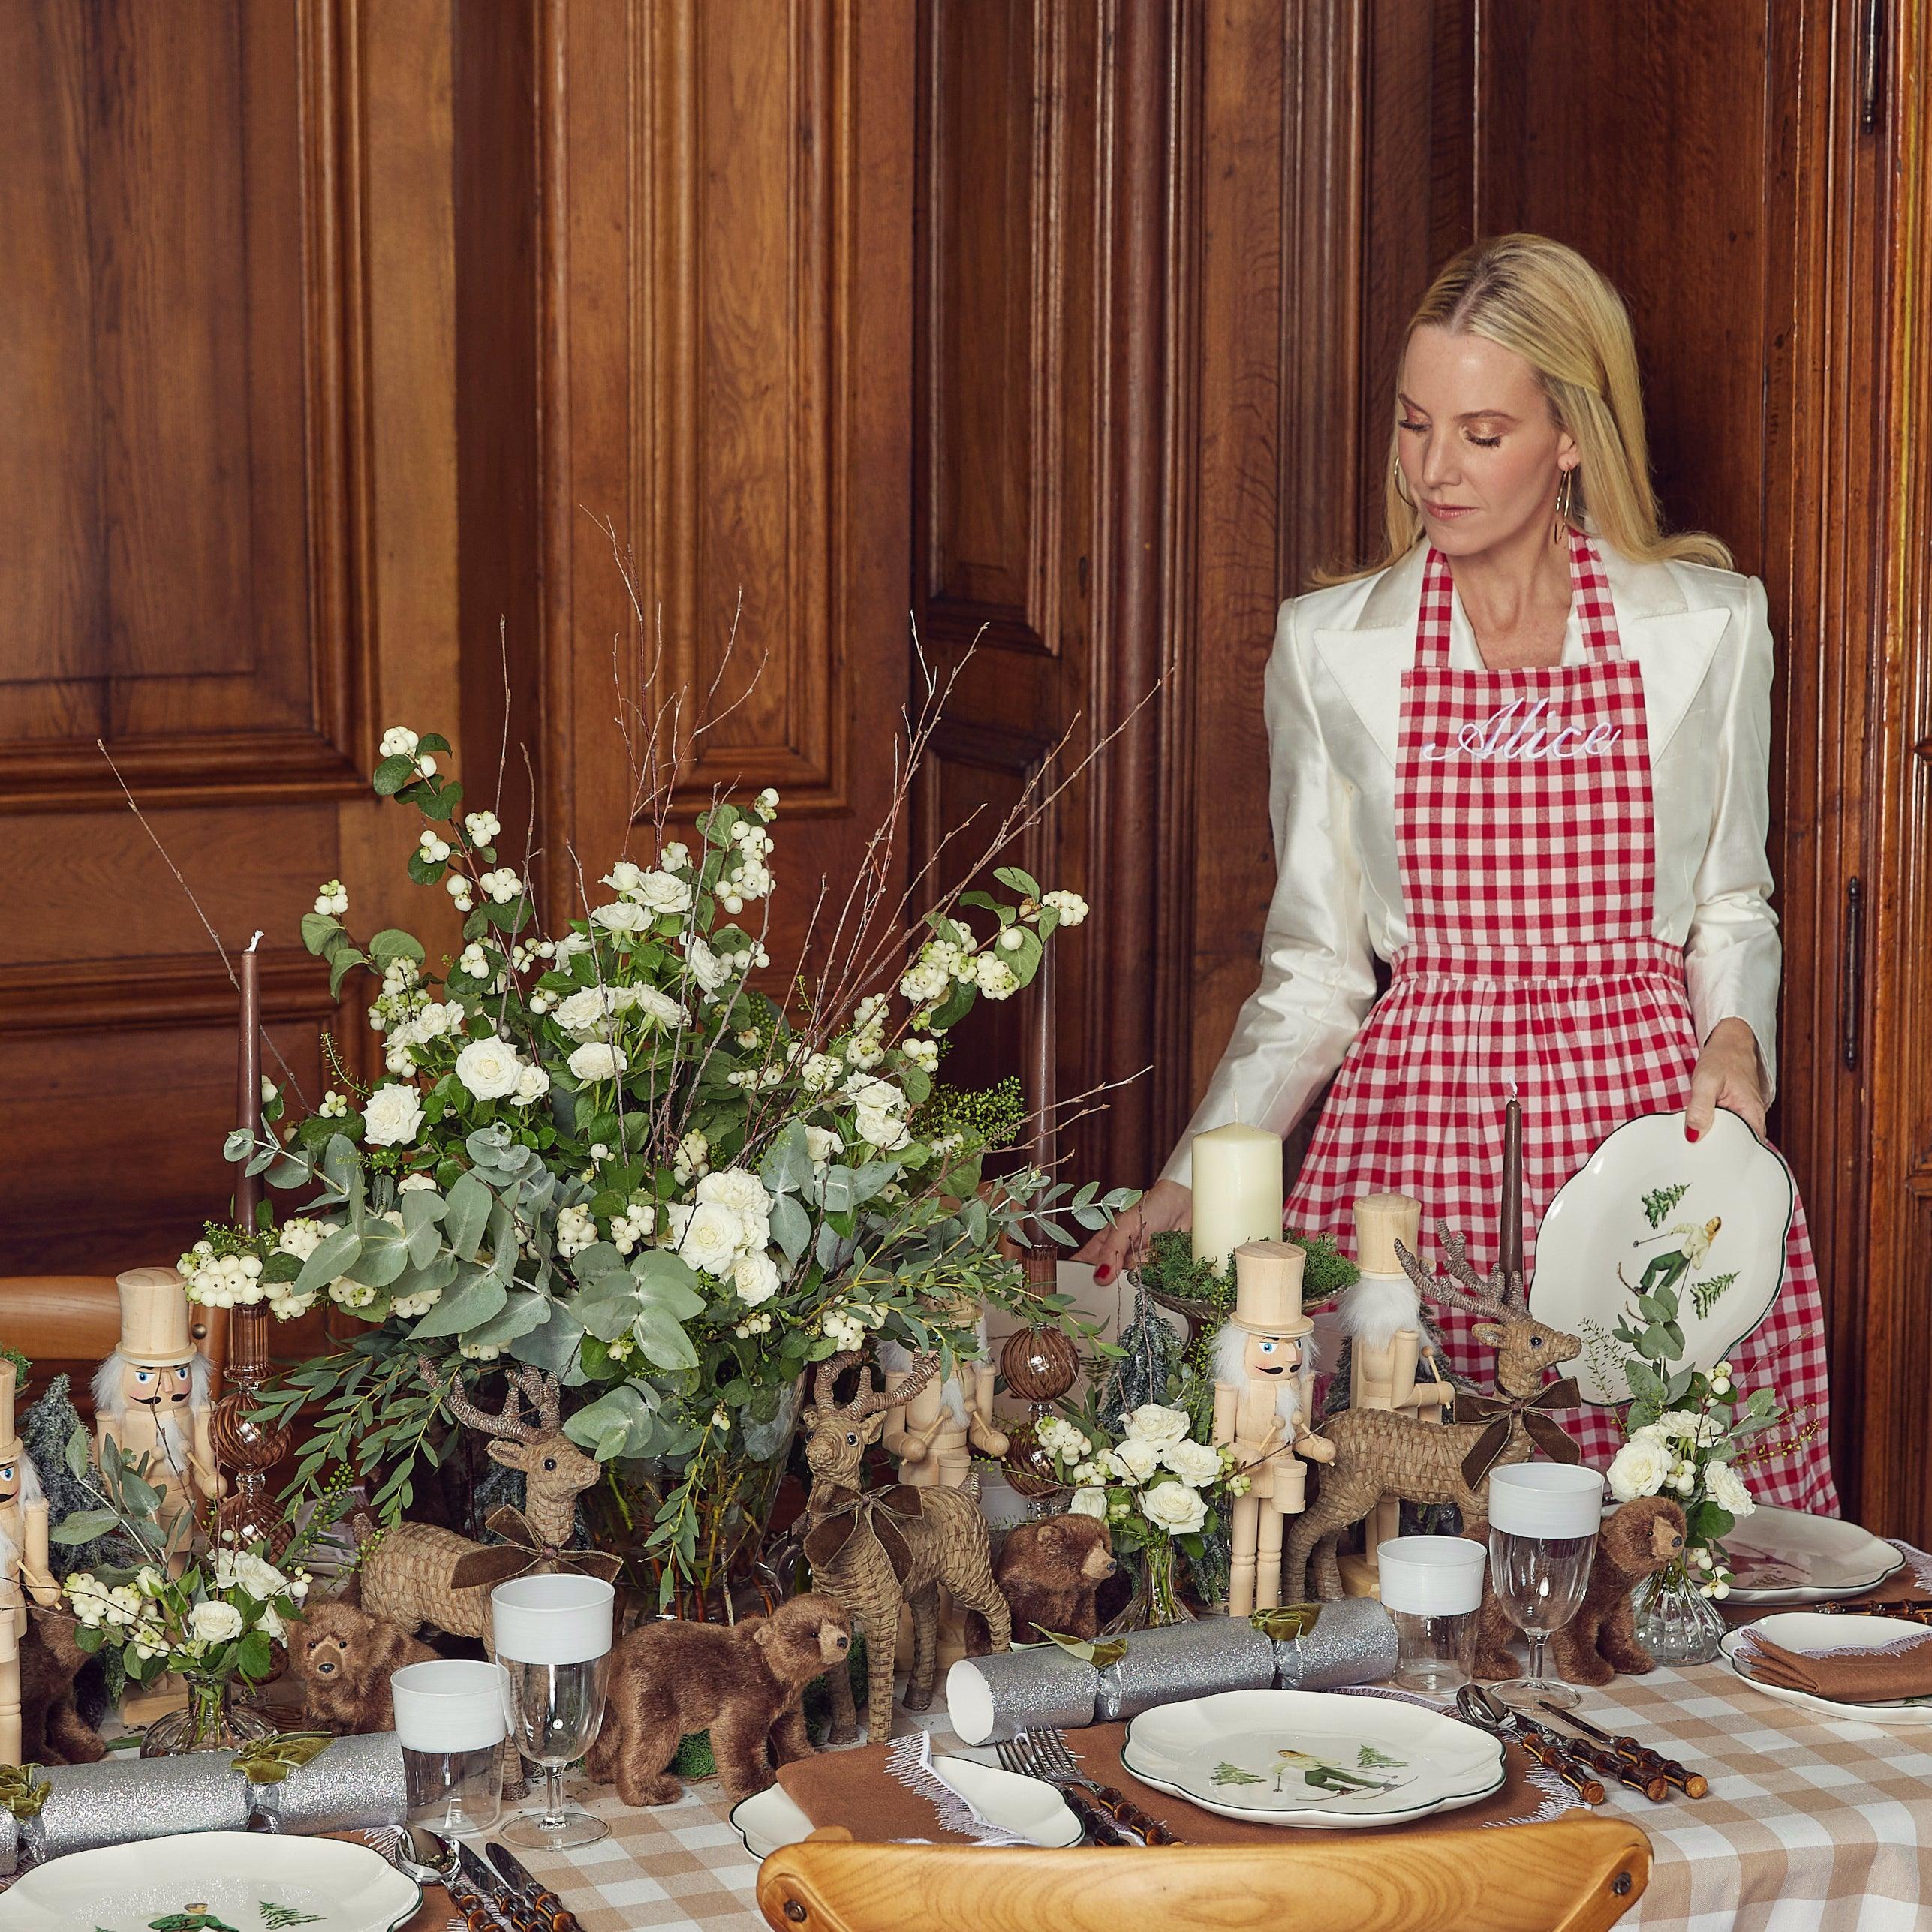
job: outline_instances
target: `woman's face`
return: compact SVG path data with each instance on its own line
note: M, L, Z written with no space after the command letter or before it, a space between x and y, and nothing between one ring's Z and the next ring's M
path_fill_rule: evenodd
M1427 537L1446 556L1473 556L1551 522L1560 470L1578 460L1575 440L1556 426L1540 384L1527 360L1485 338L1426 324L1411 333L1398 387L1398 451L1406 489L1417 505Z

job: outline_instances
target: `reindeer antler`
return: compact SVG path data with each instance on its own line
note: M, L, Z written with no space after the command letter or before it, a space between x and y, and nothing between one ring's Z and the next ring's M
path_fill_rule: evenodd
M522 1419L519 1413L519 1387L514 1375L510 1379L504 1407L500 1415L492 1416L479 1410L468 1400L459 1380L453 1376L446 1389L427 1357L419 1357L419 1369L428 1386L445 1404L457 1422L488 1435L526 1443L537 1442L543 1431Z
M510 1371L510 1381L521 1389L524 1399L528 1402L543 1433L555 1433L561 1428L560 1382L555 1374L543 1374L534 1368L527 1366Z
M862 1358L863 1350L853 1350L840 1353L821 1362L817 1369L814 1383L814 1403L820 1409L828 1411L835 1407L835 1387L837 1377L845 1368Z
M1506 1320L1512 1311L1508 1305L1509 1290L1498 1268L1487 1280L1478 1274L1467 1258L1466 1237L1440 1220L1436 1225L1446 1262L1447 1273L1425 1274L1419 1262L1398 1239L1394 1246L1398 1260L1412 1283L1424 1297L1480 1317L1499 1320ZM1521 1277L1513 1277L1519 1290Z
M904 1382L889 1392L869 1397L868 1407L857 1411L861 1416L911 1401L925 1388L939 1368L940 1359L937 1352L926 1351L913 1356Z

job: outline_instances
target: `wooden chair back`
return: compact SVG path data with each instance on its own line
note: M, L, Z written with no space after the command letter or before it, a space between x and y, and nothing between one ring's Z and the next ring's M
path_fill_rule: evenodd
M1642 1831L1622 1818L1575 1815L1542 1823L1478 1830L1420 1828L1400 1834L1340 1833L1256 1849L1194 1847L1112 1851L853 1843L844 1831L820 1831L766 1858L757 1879L758 1904L774 1932L1596 1932L1619 1920L1647 1888L1651 1846Z
M29 1389L36 1396L56 1373L68 1373L72 1379L74 1398L84 1414L92 1412L89 1386L97 1367L118 1346L121 1319L119 1292L114 1277L62 1275L0 1277L0 1343L20 1349L35 1365ZM226 1357L227 1311L196 1307L191 1309L191 1333L212 1367L213 1384L218 1389Z

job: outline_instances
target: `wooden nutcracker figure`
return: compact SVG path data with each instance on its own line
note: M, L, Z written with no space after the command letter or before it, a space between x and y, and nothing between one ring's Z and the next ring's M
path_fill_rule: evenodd
M1309 1340L1314 1324L1301 1311L1305 1252L1293 1243L1263 1240L1244 1244L1232 1250L1237 1281L1235 1309L1216 1337L1214 1442L1232 1446L1251 1487L1232 1503L1230 1613L1238 1618L1280 1602L1284 1518L1305 1508L1305 1459L1326 1464L1334 1455L1333 1447L1309 1427L1314 1361Z
M101 1366L94 1383L98 1452L111 1439L125 1456L137 1462L144 1452L152 1458L149 1479L163 1492L158 1517L164 1527L185 1509L198 1509L221 1494L211 1430L213 1415L208 1364L191 1337L189 1305L181 1277L172 1267L145 1267L125 1272L117 1280L122 1306L120 1344Z
M49 1559L49 1512L37 1473L17 1434L14 1419L17 1380L12 1363L0 1360L0 1763L17 1765L20 1759L22 1727L20 1648L27 1630L27 1597L44 1607L59 1602L61 1590L52 1575Z
M1396 1412L1437 1422L1454 1393L1423 1315L1417 1290L1401 1267L1395 1244L1417 1252L1420 1202L1404 1193L1383 1193L1363 1196L1354 1206L1359 1279L1343 1293L1337 1305L1337 1318L1349 1338L1350 1407ZM1342 1560L1345 1581L1351 1594L1374 1594L1376 1547L1401 1533L1399 1499L1387 1497L1375 1506L1365 1524L1362 1556Z

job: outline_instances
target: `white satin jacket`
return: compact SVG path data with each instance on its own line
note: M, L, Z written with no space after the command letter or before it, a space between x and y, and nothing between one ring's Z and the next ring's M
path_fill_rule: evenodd
M1264 932L1261 983L1239 1013L1229 1045L1163 1177L1188 1184L1193 1134L1236 1118L1286 1133L1338 1067L1376 995L1372 954L1387 961L1410 938L1398 868L1395 796L1401 676L1412 665L1427 544L1374 576L1317 590L1282 603L1263 690L1271 766L1270 809L1279 873ZM1689 998L1700 1041L1725 1016L1743 1017L1755 1032L1769 1098L1782 958L1766 854L1772 649L1762 582L1705 565L1633 562L1596 537L1624 650L1642 666L1652 775L1656 843L1653 936L1685 949ZM1473 669L1482 661L1458 595L1452 607L1450 663ZM1572 612L1561 661L1582 662L1581 630Z

